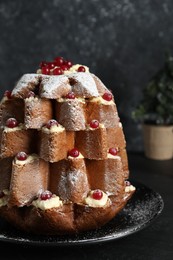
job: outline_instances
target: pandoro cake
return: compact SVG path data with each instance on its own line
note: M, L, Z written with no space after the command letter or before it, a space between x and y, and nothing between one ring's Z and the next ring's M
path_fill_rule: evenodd
M68 235L102 227L117 215L124 207L135 191L135 187L129 182L129 171L125 137L115 101L112 93L97 76L90 72L88 67L80 64L75 64L61 57L57 57L51 62L41 62L40 66L36 73L24 74L16 83L12 91L6 90L0 104L0 216L15 227L19 229L33 234L46 235Z

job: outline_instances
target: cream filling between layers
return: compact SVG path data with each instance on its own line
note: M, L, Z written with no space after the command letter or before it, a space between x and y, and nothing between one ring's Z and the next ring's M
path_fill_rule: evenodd
M50 133L57 133L62 132L66 129L64 127L58 124L59 125L54 125L50 127L50 129L44 126L43 128L42 126L42 131L45 133L49 134Z
M108 101L104 99L100 96L101 97L95 97L89 100L91 102L93 102L106 105L110 105L115 104L113 100L109 101Z
M5 189L1 191L5 194L1 199L0 197L0 207L7 205L8 202L9 190Z
M110 202L107 194L102 191L103 195L101 199L99 200L93 199L92 195L94 192L95 191L91 191L88 196L84 199L84 203L91 207L103 207L108 203L106 202Z
M63 203L58 196L54 195L53 194L52 198L46 200L42 200L39 198L33 201L32 204L34 206L37 208L40 208L41 210L45 210L53 208L62 206L63 204Z

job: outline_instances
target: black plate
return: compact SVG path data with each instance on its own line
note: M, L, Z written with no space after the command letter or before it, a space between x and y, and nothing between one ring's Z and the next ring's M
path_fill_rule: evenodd
M135 182L131 181L136 188L136 192L123 210L112 220L108 224L101 228L97 230L86 232L79 235L69 236L52 236L52 237L29 235L25 233L19 231L15 229L3 220L0 220L0 241L3 241L15 243L35 245L54 246L64 246L95 243L117 239L127 236L136 232L146 227L162 212L164 205L162 198L160 194L140 183Z

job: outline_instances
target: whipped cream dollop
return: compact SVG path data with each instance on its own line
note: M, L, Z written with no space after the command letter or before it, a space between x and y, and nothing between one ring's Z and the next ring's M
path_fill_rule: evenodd
M29 156L25 159L27 160L18 160L16 156L15 158L14 161L14 163L19 165L23 165L33 162L34 160L38 160L39 159L38 155L34 154L30 155L27 155Z
M76 64L74 65L67 70L64 71L64 74L77 73L78 72L78 68L81 67L81 66L85 68L85 72L89 72L89 67L86 66L81 64Z
M41 210L45 210L53 208L62 206L63 204L64 203L60 200L59 196L53 195L50 199L44 200L42 200L39 198L33 201L32 204L34 206L37 208L40 208Z
M126 193L131 192L137 189L132 185L127 186L125 188L125 192L128 192Z
M45 127L47 126L42 127L42 131L48 134L51 133L56 133L65 131L65 129L62 125L58 124L59 125L54 125L49 128Z
M84 203L91 207L103 207L108 203L110 203L110 201L107 194L102 191L103 196L102 197L101 199L94 199L93 197L93 193L96 191L92 190L84 200Z

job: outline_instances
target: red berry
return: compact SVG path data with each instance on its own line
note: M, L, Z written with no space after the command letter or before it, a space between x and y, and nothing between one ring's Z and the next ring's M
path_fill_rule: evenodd
M118 154L118 150L115 148L110 148L109 151L109 153L115 156Z
M22 161L26 160L28 156L27 155L25 152L19 152L16 157L17 157L18 160Z
M69 92L66 96L67 99L75 99L75 95L74 92Z
M8 90L6 90L4 94L4 96L8 98L9 99L11 99L11 94L12 92Z
M75 148L74 148L68 152L68 155L72 157L78 157L79 155L79 151Z
M33 91L29 91L27 97L27 98L31 97L35 97L35 93Z
M130 181L125 181L125 185L128 186L132 185L131 184Z
M53 71L53 75L59 75L63 74L63 72L61 68L55 68Z
M9 118L6 122L6 126L10 128L13 128L18 126L18 123L16 119L14 118Z
M64 60L64 65L65 65L69 68L73 66L73 63L71 61L67 60L65 62Z
M43 192L40 194L40 199L42 200L46 200L51 198L52 197L52 193L49 191L47 190Z
M96 121L95 119L90 122L90 127L93 128L98 128L99 127L99 123L97 119Z
M67 71L68 69L69 68L65 65L62 65L61 68L63 71Z
M0 191L0 198L3 198L5 195L3 191Z
M85 67L84 66L80 66L78 69L78 72L85 72Z
M58 126L58 122L56 120L52 119L51 120L50 119L46 125L46 126L49 130L51 127L55 125Z
M56 66L55 62L47 62L47 66L50 70L54 68Z
M56 57L54 60L54 61L56 65L56 66L60 66L63 65L64 61L63 57Z
M103 196L103 192L100 190L99 189L95 190L92 194L92 198L96 200L100 200Z
M41 70L42 74L49 75L50 74L50 70L48 66L44 66L44 68L43 66Z
M102 97L103 99L107 101L111 101L113 97L111 93L107 92L105 92Z

